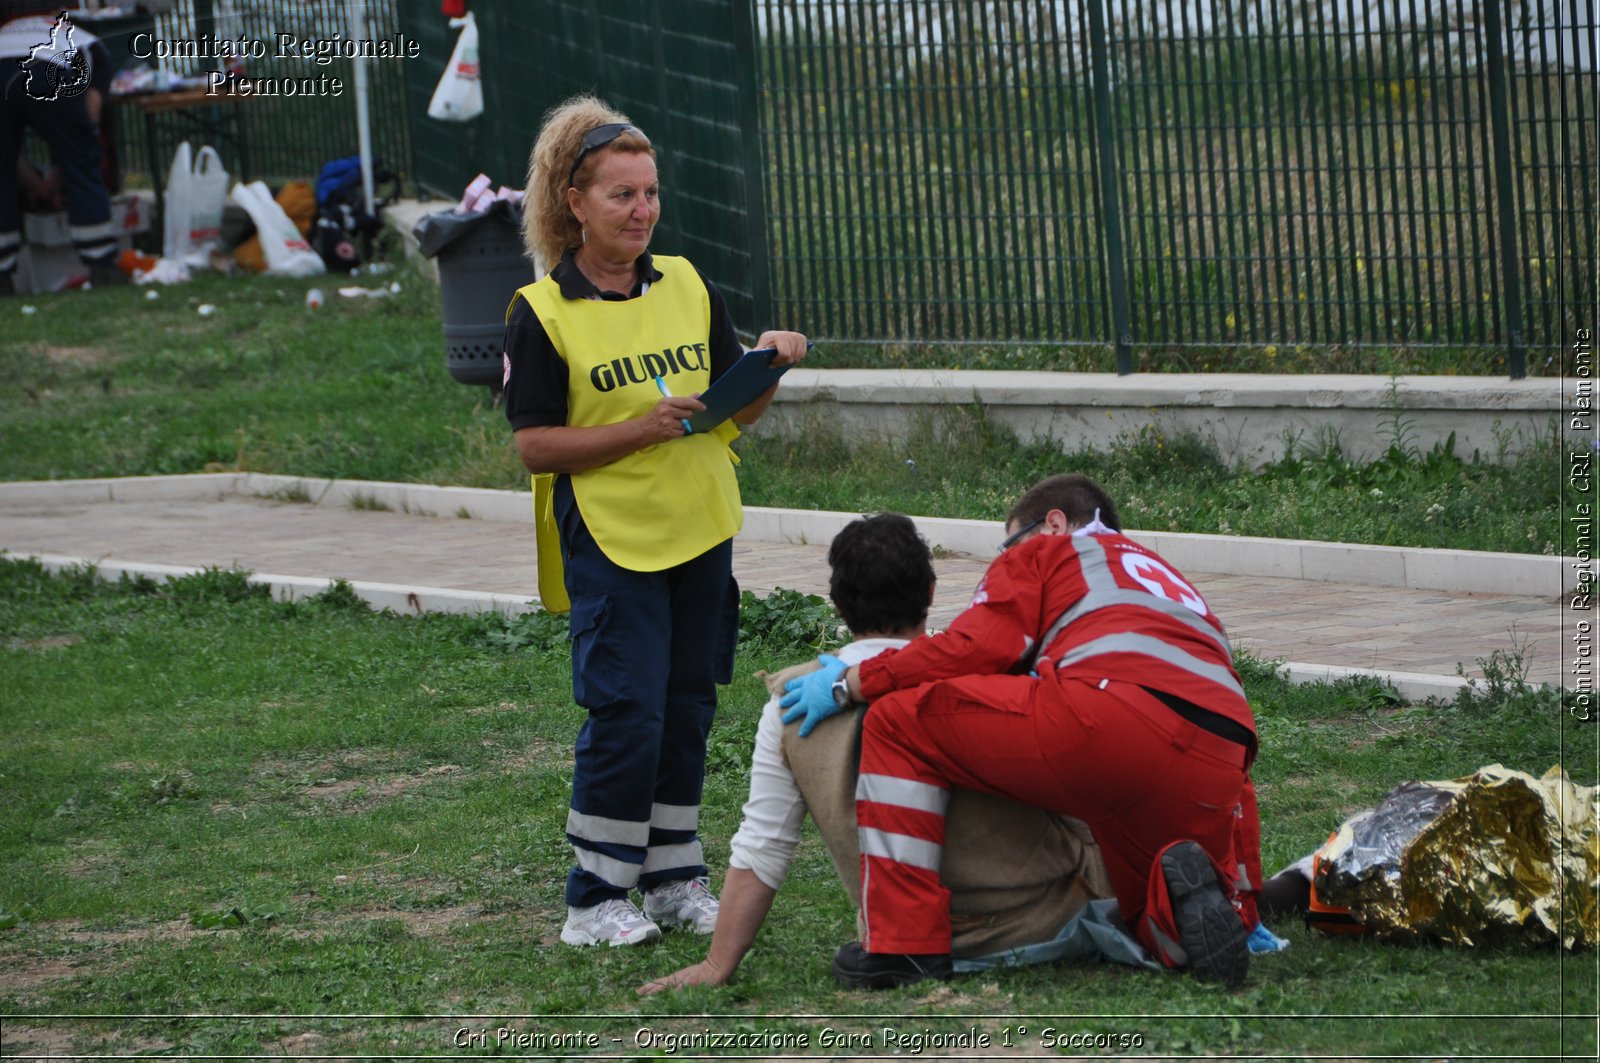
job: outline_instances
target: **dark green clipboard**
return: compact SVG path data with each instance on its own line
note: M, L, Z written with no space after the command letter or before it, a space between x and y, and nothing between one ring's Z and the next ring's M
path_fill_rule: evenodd
M686 418L687 429L692 433L708 432L724 422L775 384L791 366L787 365L773 366L770 360L776 353L775 348L757 348L747 352L698 397L706 408Z

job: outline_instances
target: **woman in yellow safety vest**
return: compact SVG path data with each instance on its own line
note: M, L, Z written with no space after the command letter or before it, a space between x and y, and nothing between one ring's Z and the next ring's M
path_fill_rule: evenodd
M561 938L570 945L631 945L655 939L664 926L710 934L718 915L697 833L707 736L716 705L715 684L730 682L738 624L738 589L731 572L731 541L743 522L729 441L739 433L731 422L709 432L687 432L686 418L705 407L696 397L744 354L721 294L687 259L650 254L648 247L661 207L654 147L642 131L597 98L580 95L548 113L532 151L525 203L525 242L533 260L554 266L515 295L507 316L503 395L518 454L535 479L541 594L548 608L570 603L574 699L589 712L576 740L573 794L565 831L577 857L566 886L568 916ZM769 330L756 343L776 350L774 364L793 364L805 356L804 335ZM775 384L732 418L754 423L773 398ZM643 893L643 913L628 897L635 888Z

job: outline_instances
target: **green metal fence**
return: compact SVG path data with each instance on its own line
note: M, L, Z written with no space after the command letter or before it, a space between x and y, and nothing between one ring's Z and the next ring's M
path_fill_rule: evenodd
M431 0L399 0L404 28L424 43L424 60L406 68L419 182L453 197L477 171L519 185L541 113L570 93L595 90L643 124L662 148L665 211L656 247L691 256L727 292L742 329L788 322L819 338L862 343L1084 345L1115 349L1119 366L1196 364L1195 351L1432 347L1473 353L1515 376L1557 357L1595 306L1596 195L1596 5L1578 0L1426 3L1421 0L754 0L478 3L487 112L478 122L451 127L420 117L454 39Z
M498 184L523 187L530 150L544 112L575 93L594 92L638 123L658 146L664 210L652 247L659 252L686 255L720 287L738 324L753 333L766 326L766 230L760 203L763 190L755 94L739 88L755 84L752 10L748 4L719 0L612 0L602 5L576 0L471 5L479 27L486 113L468 124L440 122L425 117L427 102L455 40L433 0L402 0L404 24L423 43L425 59L408 69L408 96L416 146L416 176L423 188L454 198L480 170Z
M769 147L775 315L824 336L863 341L1114 345L1125 369L1135 347L1158 352L1286 345L1493 348L1512 374L1561 350L1594 304L1596 68L1592 3L1429 5L1416 0L1302 2L1135 0L1105 5L967 0L759 0L764 138Z

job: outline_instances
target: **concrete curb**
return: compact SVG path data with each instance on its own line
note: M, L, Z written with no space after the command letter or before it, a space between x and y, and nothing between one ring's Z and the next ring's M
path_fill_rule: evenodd
M1405 701L1413 703L1435 698L1448 702L1454 699L1462 688L1470 685L1482 690L1482 683L1457 676L1446 676L1422 673L1354 668L1340 666L1286 662L1277 668L1278 673L1295 685L1319 682L1331 682L1355 676L1369 676L1388 682Z
M1256 469L1291 452L1334 445L1347 457L1361 462L1376 458L1402 434L1420 453L1449 443L1456 453L1501 462L1536 450L1548 436L1562 434L1564 395L1560 378L1507 379L1429 375L1406 376L1141 373L1120 377L1111 374L1005 370L819 369L791 369L774 404L762 420L762 433L790 439L821 432L852 438L903 440L921 423L952 411L980 409L984 418L1026 441L1050 441L1067 454L1080 449L1104 450L1117 438L1153 431L1160 435L1193 436L1214 446L1222 460Z
M1580 568L1574 558L1477 551L1391 547L1310 541L1130 530L1130 537L1151 547L1183 570L1223 575L1272 577L1449 592L1549 597L1552 601L1576 588ZM323 505L368 507L425 516L446 516L532 524L531 500L527 492L385 482L321 479L251 473L222 473L100 479L0 483L0 504L36 504L209 499L238 494ZM857 514L747 506L743 536L754 541L824 545ZM998 522L926 517L915 518L923 534L934 547L979 558L991 558L1002 534Z
M1108 374L1026 370L812 369L800 365L785 375L782 395L788 402L824 401L837 404L945 405L980 400L987 406L1023 405L1113 407L1136 405L1149 407L1343 409L1389 411L1400 394L1410 410L1534 412L1559 415L1563 396L1562 380L1552 377L1505 378L1432 375L1382 376L1326 373L1316 377L1229 373L1144 373L1126 378Z
M468 613L494 611L513 616L529 610L537 601L515 596L441 588L360 581L347 581L355 594L375 609L388 609L400 614L418 614L426 612ZM200 566L183 566L52 555L33 555L33 559L48 571L54 573L78 567L92 567L104 578L114 580L124 575L164 580L200 573L206 570ZM312 597L327 590L338 581L329 578L253 573L248 576L249 583L268 587L277 601L288 601Z

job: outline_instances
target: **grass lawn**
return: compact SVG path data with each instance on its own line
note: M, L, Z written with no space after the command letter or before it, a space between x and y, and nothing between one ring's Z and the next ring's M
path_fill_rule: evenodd
M820 840L810 834L767 927L731 986L636 998L636 985L703 956L706 940L673 933L649 948L578 950L559 945L570 748L581 714L571 703L563 626L537 614L519 618L373 614L339 588L307 603L275 604L231 573L111 584L81 573L48 578L29 562L0 561L0 808L0 997L6 1052L231 1056L677 1055L771 1054L668 1047L668 1038L705 1032L807 1040L790 1054L911 1055L918 1035L976 1030L991 1037L991 1053L928 1045L922 1055L1181 1057L1206 1054L1305 1057L1593 1058L1596 956L1544 948L1393 947L1279 926L1291 949L1255 960L1246 988L1230 993L1177 977L1101 965L1002 971L877 995L839 990L828 973L830 951L852 935L853 919ZM1269 873L1319 844L1339 821L1405 779L1453 777L1495 761L1538 773L1557 761L1594 785L1594 733L1565 726L1557 697L1510 684L1496 697L1444 706L1400 706L1372 681L1291 688L1260 662L1243 662L1265 749L1257 768ZM765 627L751 627L713 732L702 832L718 879L745 792L748 748L764 693L750 672L807 656L810 647L778 639L784 616L751 609ZM822 1039L848 1035L871 1046L847 1051ZM596 1033L598 1048L572 1049L578 1033ZM1067 1037L1089 1035L1094 1048L1069 1052Z
M384 299L341 300L331 282L207 276L155 294L133 288L6 300L0 306L0 480L43 479L231 470L518 489L527 487L502 414L489 406L488 388L459 386L446 374L437 294L430 282L404 270L395 274L402 292ZM1048 473L1074 468L1095 475L1120 502L1124 522L1134 528L1533 553L1557 553L1565 454L1554 431L1543 448L1513 465L1482 464L1449 452L1419 453L1397 422L1385 456L1360 467L1316 445L1260 471L1226 466L1207 445L1151 430L1122 440L1108 453L1063 453L1055 444L1023 444L973 409L928 418L902 439L812 436L797 445L752 432L740 441L742 490L747 504L866 512L883 507L925 516L999 519L1023 488ZM328 290L332 300L318 311L306 310L303 292L314 282Z
M769 1035L802 1055L983 1054L914 1038L978 1029L996 1055L1191 1056L1594 1056L1597 979L1593 952L1381 946L1277 926L1293 947L1257 961L1240 993L1111 966L1009 971L885 994L843 993L828 974L831 950L852 935L853 919L818 839L811 837L757 947L731 987L637 999L637 984L703 956L706 941L674 934L644 950L575 950L559 945L571 745L582 715L571 701L564 627L547 619L372 614L340 590L295 606L259 598L233 573L117 585L0 561L0 1051L225 1056L724 1055L670 1038L700 1033ZM234 470L514 488L526 485L486 389L457 386L445 373L436 292L403 270L398 295L304 308L305 281L206 277L156 295L129 289L0 301L0 480ZM747 437L740 472L747 503L997 518L1018 489L1044 473L1081 467L1111 488L1133 527L1549 552L1561 481L1553 455L1503 469L1399 448L1368 467L1306 452L1258 474L1228 468L1190 441L1146 433L1101 456L1022 445L972 412L930 422L900 441L818 439L804 447ZM1489 699L1408 707L1372 681L1290 688L1260 662L1243 662L1265 750L1257 769L1269 872L1311 850L1343 818L1407 779L1454 777L1495 761L1537 774L1560 761L1586 786L1597 783L1594 732L1567 728L1558 696L1509 682ZM747 785L748 747L764 693L750 673L810 655L783 632L816 629L816 616L748 608L751 632L713 733L703 826L710 864L720 873Z

